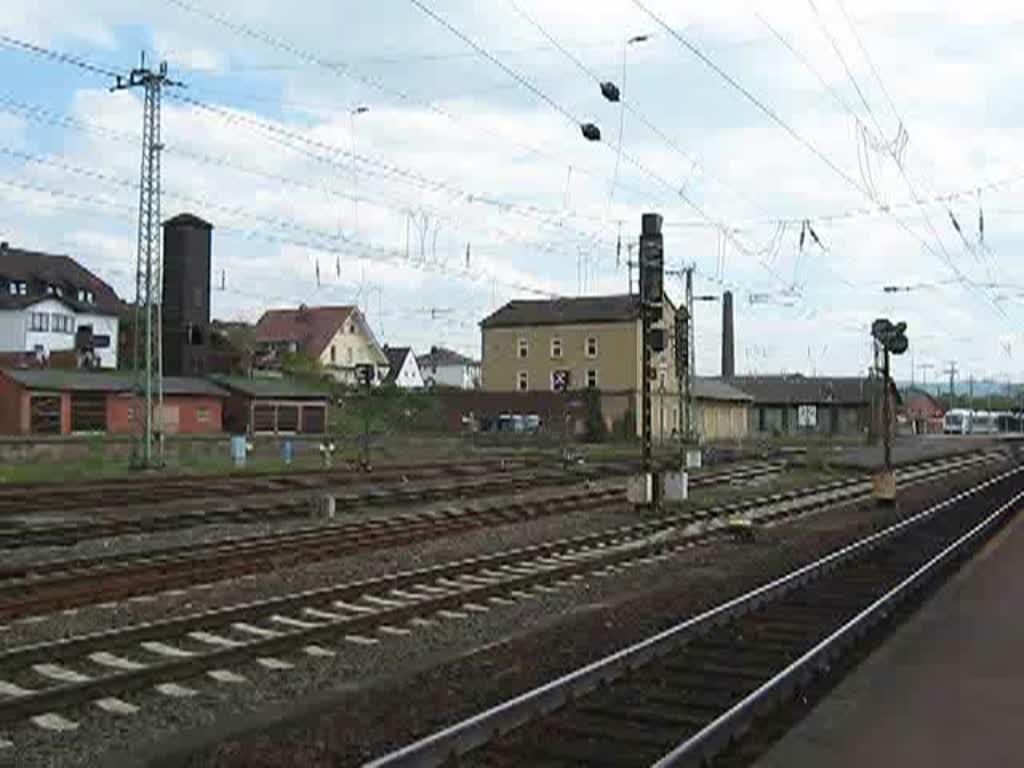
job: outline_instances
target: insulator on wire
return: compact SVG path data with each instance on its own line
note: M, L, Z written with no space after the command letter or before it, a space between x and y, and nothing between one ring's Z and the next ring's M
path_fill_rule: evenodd
M957 232L962 235L962 230L956 218L951 209L947 209L948 214L952 223L952 224Z
M613 82L601 82L600 87L602 94L609 102L620 102L620 90Z
M468 242L466 246L465 259L465 265L468 270L470 264L471 252L471 248Z
M812 238L819 248L826 250L822 242L818 236L809 222L807 224L807 229Z
M320 274L319 261L317 260L315 264L315 268L316 284L318 288L321 286L321 279Z
M598 126L592 123L586 123L581 125L581 131L584 137L589 141L601 141L601 132Z
M805 220L802 224L800 233L799 238L799 249L802 253L804 247L807 228L807 223Z
M339 255L337 258L336 256L336 276L340 279L341 274L340 257Z

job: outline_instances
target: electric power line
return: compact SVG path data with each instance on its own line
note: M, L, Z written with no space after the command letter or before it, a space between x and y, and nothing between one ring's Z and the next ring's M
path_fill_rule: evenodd
M634 4L647 14L654 21L678 41L680 45L689 51L789 135L819 158L838 176L868 199L875 202L870 192L839 167L817 147L788 124L773 110L756 97L753 93L725 71L703 51L673 28L660 16L652 11L639 0L632 0ZM967 285L974 288L975 284L960 270L946 250L944 244L928 218L926 220L944 253L938 253L929 241L923 238L892 212L887 212L902 229L916 239L931 253L942 261ZM990 301L1000 315L1005 316L1005 310ZM912 197L919 202L920 197L910 184Z

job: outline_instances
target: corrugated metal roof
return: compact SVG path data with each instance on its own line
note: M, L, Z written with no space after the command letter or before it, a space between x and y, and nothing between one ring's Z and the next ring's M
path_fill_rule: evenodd
M752 396L740 390L721 379L696 377L694 381L694 396L699 399L707 400L749 402L753 400Z
M751 395L756 403L777 404L823 404L828 403L856 405L869 403L872 395L867 378L849 377L808 377L798 374L788 375L754 376L739 376L729 379L729 384Z
M303 382L288 378L250 378L242 376L230 376L216 373L208 378L228 390L238 392L249 397L264 398L325 399L329 397L328 392Z
M51 369L3 369L3 374L27 388L69 391L131 392L135 387L135 376L130 373L99 372L79 370ZM186 377L163 377L163 390L166 395L203 395L221 397L226 397L227 393L215 384L205 379Z
M640 303L638 296L624 295L561 298L546 300L512 300L482 321L481 326L486 328L540 325L551 325L635 321L639 316Z

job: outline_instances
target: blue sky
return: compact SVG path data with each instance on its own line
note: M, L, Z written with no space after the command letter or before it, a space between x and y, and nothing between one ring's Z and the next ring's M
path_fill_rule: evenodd
M511 297L623 291L627 284L625 258L645 210L664 214L668 266L696 263L698 293L736 292L737 367L750 372L856 373L869 365L867 327L883 313L909 322L912 350L896 373L931 377L951 359L979 379L1019 379L1024 346L1019 327L1024 284L1014 263L1021 233L1021 93L1013 79L1022 62L1017 39L1024 11L992 0L963 4L914 0L829 0L748 3L728 0L697 9L670 0L581 2L420 0L537 90L531 90L408 0L303 3L161 0L147 5L111 0L71 5L48 0L6 0L0 32L122 71L136 64L142 48L188 86L164 100L164 215L191 210L216 224L214 252L215 316L254 320L269 305L359 302L382 339L423 349L438 342L478 354L480 318ZM15 245L71 253L131 298L141 106L139 93L110 93L104 77L0 45L0 233ZM718 307L698 306L698 369L718 372ZM619 107L604 100L590 74L621 84L624 41L639 33L651 39L628 46L623 141L618 152ZM776 122L684 48L673 32L692 42L771 112ZM604 142L584 142L575 121L597 122ZM885 284L912 286L914 290L883 294Z

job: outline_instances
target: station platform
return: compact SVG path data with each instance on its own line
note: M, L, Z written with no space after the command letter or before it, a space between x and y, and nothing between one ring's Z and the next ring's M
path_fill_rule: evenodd
M1024 510L1009 523L796 726L757 761L756 768L843 768L923 766L943 768L1024 766Z

